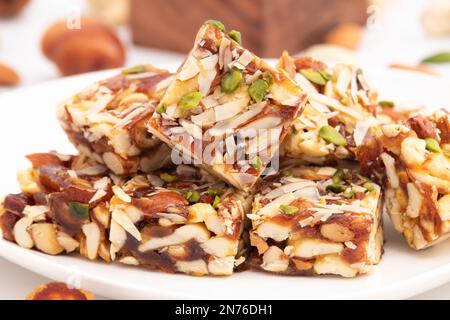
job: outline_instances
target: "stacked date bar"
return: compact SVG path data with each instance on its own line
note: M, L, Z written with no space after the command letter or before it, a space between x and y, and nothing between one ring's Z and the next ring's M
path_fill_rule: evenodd
M170 156L170 149L158 139L148 133L145 124L152 115L160 99L172 80L172 75L165 70L161 70L148 65L142 65L123 70L121 74L98 82L76 95L58 107L58 118L69 139L79 151L86 154L99 163L104 163L114 174L130 176L140 171L149 172L167 163Z
M184 62L149 123L150 132L164 141L171 147L181 152L183 156L239 189L249 191L276 154L294 119L300 114L307 97L293 81L241 46L236 32L226 33L224 26L217 21L208 21L201 27L192 50ZM270 168L277 170L276 166Z
M35 249L51 255L76 252L91 260L100 258L107 262L116 261L130 265L141 265L151 269L195 275L230 275L236 267L244 262L246 253L242 238L245 214L251 205L251 201L238 192L197 169L183 165L127 179L110 174L106 167L93 163L87 156L65 156L54 153L28 155L33 167L19 173L18 178L22 193L9 195L4 199L0 213L0 225L4 238L24 248Z
M381 220L381 193L379 186L358 175L356 171L329 167L305 167L287 168L278 175L266 177L258 186L257 193L254 200L252 213L248 215L252 222L252 229L250 233L250 241L253 248L251 263L254 267L270 272L291 275L314 275L331 274L347 277L352 277L370 271L371 267L379 262L382 254L383 238Z
M429 116L417 115L412 117L403 123L382 126L380 134L358 151L357 157L360 161L363 172L382 182L385 188L385 207L397 231L402 233L412 248L421 249L429 247L447 238L450 234L450 113L445 110L440 110Z
M308 94L308 101L301 115L295 121L291 130L282 145L282 154L286 157L300 160L304 163L326 164L333 163L337 160L354 160L357 148L363 144L367 136L371 135L372 131L377 129L378 123L391 123L404 115L390 103L386 101L378 101L378 93L368 83L362 70L355 66L342 64L329 67L323 62L307 57L292 58L285 51L277 64L284 71Z

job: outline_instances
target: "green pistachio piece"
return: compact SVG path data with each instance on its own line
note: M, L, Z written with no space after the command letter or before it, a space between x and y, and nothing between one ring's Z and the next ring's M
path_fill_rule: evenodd
M332 76L332 75L326 72L322 71L318 71L324 80L328 81L331 80Z
M312 69L304 69L300 70L300 73L310 81L318 85L320 85L322 86L326 84L326 81L321 74L321 73Z
M428 57L422 60L421 63L449 63L450 61L450 52L441 52L434 55Z
M342 169L338 169L340 170L337 170L332 179L332 180L334 184L338 184L344 180L345 178L345 174L343 170Z
M262 79L256 79L251 85L249 89L249 94L252 99L256 102L262 102L265 97L268 93L269 89L269 84L265 81Z
M326 187L326 191L334 193L341 193L345 191L346 187L344 185L336 184L332 183L334 184L329 185Z
M253 160L251 164L254 169L259 172L260 171L262 170L263 166L263 164L259 156L256 156Z
M132 67L122 70L122 74L125 75L133 74L137 74L145 72L146 70L144 65L137 65L133 67Z
M349 143L347 141L337 130L330 126L324 126L320 128L319 132L319 136L324 139L324 140L337 146L345 146Z
M379 105L384 108L393 108L395 107L395 103L391 101L388 101L384 100L379 102Z
M228 94L233 92L239 88L243 80L243 75L241 71L237 69L233 69L228 73L223 76L221 83L221 91Z
M228 35L232 39L240 45L242 45L242 37L240 32L235 30L231 30L233 31L230 31Z
M426 138L425 140L426 144L426 149L432 152L437 153L441 153L442 150L441 149L438 142L434 139L430 138Z
M294 215L300 210L296 207L287 205L280 205L280 210L284 213L290 215Z
M370 192L375 190L375 186L374 184L370 182L367 182L363 184L363 187L369 191L370 191Z
M274 80L273 76L272 75L272 74L268 71L264 73L263 78L263 79L269 86L273 84Z
M443 152L446 157L450 158L450 151L449 150L445 150L444 148Z
M197 203L200 199L201 197L199 192L197 191L189 191L186 195L186 199L191 203Z
M292 171L290 170L286 170L282 172L283 176L287 177L292 175Z
M356 194L356 192L352 190L348 190L350 191L346 191L344 194L344 198L349 199L353 198Z
M192 92L183 96L179 103L179 107L183 110L188 111L193 109L197 107L202 99L203 98L203 94L199 92Z
M165 107L163 103L160 103L157 107L155 111L159 114L161 114L165 112Z
M78 202L69 202L68 207L69 205L69 211L72 216L79 219L86 220L89 218L89 205L80 203Z
M160 176L161 179L167 183L169 183L173 182L177 180L177 176L169 174L170 173L161 173Z
M220 189L210 188L208 190L208 195L212 197L214 197L218 195L219 196L223 195L224 191Z
M218 208L218 207L220 203L220 198L219 196L215 196L214 203L213 201L213 206L214 208Z
M217 28L223 32L227 31L224 25L221 21L217 20L208 20L203 23L206 25L211 25Z

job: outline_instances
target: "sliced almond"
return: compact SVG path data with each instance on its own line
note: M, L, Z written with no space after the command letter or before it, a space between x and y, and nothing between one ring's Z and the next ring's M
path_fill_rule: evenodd
M14 238L17 244L22 247L24 248L31 249L34 245L33 239L28 231L29 227L32 225L33 221L34 220L28 217L24 217L15 223L13 230Z
M244 99L240 99L226 103L225 104L214 107L215 114L215 118L216 122L218 122L226 120L231 118L238 114L247 106L247 102L248 102L246 98L242 98Z
M183 81L188 80L196 76L200 71L200 69L198 65L198 61L193 56L189 56L187 59L178 75L178 80Z
M79 242L64 232L62 231L58 231L57 235L57 239L58 243L62 246L67 253L70 253L76 250L79 246Z
M94 260L97 258L98 254L98 250L100 243L100 230L98 226L95 222L91 222L91 223L83 225L82 228L83 233L86 237L86 244L87 256L90 260Z
M37 249L45 253L52 255L57 255L61 253L64 249L57 241L56 232L54 225L50 223L38 223L34 224L30 227L31 235Z

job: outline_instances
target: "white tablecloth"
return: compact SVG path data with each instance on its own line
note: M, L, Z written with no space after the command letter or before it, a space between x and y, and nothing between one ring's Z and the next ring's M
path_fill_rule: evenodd
M27 85L56 78L58 74L54 65L45 59L39 49L41 36L45 29L52 21L66 17L77 12L86 10L86 6L83 0L34 0L26 9L20 17L10 20L0 20L0 61L10 65L20 72L23 80L23 85ZM428 0L388 0L391 10L380 16L379 23L369 29L358 53L363 64L374 66L384 66L395 61L406 64L415 64L425 56L438 51L450 49L450 40L446 38L429 38L418 23L421 9ZM23 299L34 287L52 280L40 276L8 262L0 258L0 299ZM138 48L131 44L127 30L121 30L121 35L128 49L127 65L131 65L146 62L157 65L163 62L180 60L183 55L157 50ZM450 299L450 285L446 285L416 297L420 299ZM449 67L440 67L440 72L450 72Z

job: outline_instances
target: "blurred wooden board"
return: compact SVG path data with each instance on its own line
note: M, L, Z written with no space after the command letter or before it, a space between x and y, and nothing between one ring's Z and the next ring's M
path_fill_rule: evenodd
M243 36L244 45L257 54L266 57L278 57L284 49L293 52L297 52L315 43L321 42L327 31L343 22L366 23L367 0L195 0L131 0L131 24L133 35L133 40L136 44L183 52L188 52L191 48L197 30L204 21L210 19L218 19L226 25L228 30L240 30Z

